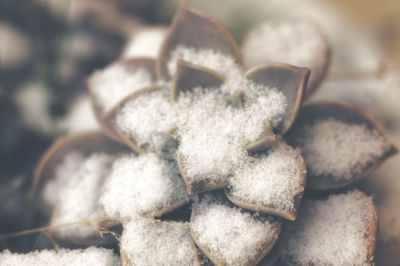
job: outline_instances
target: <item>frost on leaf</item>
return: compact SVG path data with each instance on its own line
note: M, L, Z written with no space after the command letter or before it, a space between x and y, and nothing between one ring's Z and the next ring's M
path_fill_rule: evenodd
M188 224L175 222L153 220L135 219L123 225L124 229L121 239L121 255L126 259L127 265L136 265L140 266L155 265L171 265L182 266L199 265L196 249L191 237Z
M132 154L120 158L115 161L109 174L106 179L102 189L102 194L100 198L100 202L107 217L120 218L141 216L152 217L159 216L181 206L188 201L187 191L184 182L180 176L175 162L159 158L157 155L149 153L144 155L136 156Z
M161 80L169 80L173 77L170 72L168 64L169 65L171 54L178 46L183 46L197 50L201 49L214 51L230 57L240 65L242 61L239 49L233 38L225 28L223 25L211 18L205 16L189 8L184 4L182 4L176 13L168 34L161 48L157 64L157 71Z
M83 163L91 154L100 153L104 153L111 156L127 150L127 148L111 140L103 133L98 130L93 132L80 133L61 138L54 142L42 157L39 162L35 170L34 179L29 197L33 197L37 191L40 206L47 214L51 213L59 198L59 190L69 182L70 177L77 173Z
M277 62L289 64L300 67L306 67L311 69L310 80L304 94L308 96L317 89L319 85L325 76L327 71L330 59L330 49L328 45L317 28L313 24L302 22L290 22L274 23L266 22L252 30L248 35L243 45L242 49L245 65L248 68Z
M217 72L222 75L229 77L233 77L241 74L242 70L233 57L223 54L217 50L207 49L198 49L190 47L182 46L177 46L171 53L168 63L168 72L170 76L174 76L176 72L177 68L177 62L180 60L187 62L191 64L201 66L206 68Z
M267 154L247 158L248 162L236 170L230 180L230 184L227 191L228 198L234 203L239 206L256 211L271 213L292 220L296 218L297 209L300 204L304 190L306 171L304 162L299 151L292 148L283 142L279 142L270 149Z
M103 115L108 112L120 102L125 97L139 89L155 84L155 74L154 69L155 65L155 61L150 59L139 59L120 61L94 73L88 80L88 86L94 101Z
M177 143L168 133L176 127L177 111L177 106L172 103L170 97L170 91L162 88L155 88L142 90L136 95L121 104L119 108L115 110L114 125L116 129L127 144L132 148L139 153L143 153L146 150L173 158Z
M262 137L265 131L265 125L271 123L275 126L279 124L286 111L286 101L284 95L275 89L257 85L243 78L242 82L238 83L232 81L228 81L218 89L198 89L179 97L178 104L182 107L177 124L177 134L180 140L178 150L178 160L182 174L185 179L189 189L193 193L211 188L206 185L203 189L203 184L211 184L214 188L225 186L236 169L242 167L248 154L246 146ZM236 108L227 103L224 96L237 91L243 89L244 109Z
M57 203L52 217L51 224L55 228L52 232L59 237L63 239L86 239L95 236L97 231L95 225L84 225L85 221L95 221L105 216L100 209L98 202L100 195L100 189L103 183L105 176L112 164L114 157L103 153L94 153L83 160L81 164L78 168L70 169L69 176L62 176L64 178L57 190L52 192L57 196ZM58 227L56 225L66 225Z
M71 265L87 265L110 266L121 266L121 260L112 250L108 249L94 247L90 247L85 249L77 249L71 250L67 249L34 251L24 254L12 253L8 250L2 251L0 254L0 261L2 266L29 265L51 266L56 265L64 266Z
M295 125L289 136L290 143L300 148L308 169L308 186L312 189L328 189L341 187L354 182L363 176L388 157L397 152L397 151L389 142L379 130L375 124L361 113L342 104L330 102L324 102L311 104L303 108Z
M67 152L60 162L55 168L54 177L47 182L44 186L41 195L43 201L49 208L53 209L59 200L60 197L59 193L62 188L67 184L70 177L74 175L74 174L80 167L84 161L85 155L80 152L76 151Z
M208 88L200 87L183 90L175 102L171 102L167 90L144 90L121 105L117 110L115 119L116 131L120 131L132 141L149 151L163 154L167 156L173 154L176 148L178 152L178 162L190 194L196 193L200 191L213 189L227 185L229 177L237 167L241 166L244 157L248 156L247 146L264 136L267 125L277 128L285 114L287 106L285 95L276 89L257 84L242 76L228 77L226 82L218 87ZM242 91L243 109L238 108L226 101L227 96L235 95ZM172 129L174 133L173 138L168 134ZM200 70L192 69L192 71L204 73ZM179 147L174 138L178 139Z
M377 214L371 198L359 191L353 191L345 194L333 195L325 200L306 200L302 205L299 212L298 219L294 222L288 223L283 233L282 254L281 258L286 264L295 265L373 265L373 252L375 248L375 242L377 222Z
M194 205L191 220L191 231L194 241L199 247L215 264L222 265L254 265L262 259L272 247L277 239L280 231L280 220L267 216L256 214L234 207L222 198L217 198L209 194L204 196L201 200Z

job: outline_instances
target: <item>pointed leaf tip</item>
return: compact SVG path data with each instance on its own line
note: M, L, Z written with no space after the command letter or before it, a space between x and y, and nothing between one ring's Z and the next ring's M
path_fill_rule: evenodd
M295 123L286 136L289 143L300 148L306 163L309 174L308 175L307 188L311 190L323 190L338 189L349 185L359 180L372 171L388 158L397 153L397 148L392 145L385 136L383 128L372 118L362 111L354 107L342 103L330 101L320 101L305 105L302 109Z
M108 118L111 114L112 110L115 106L111 106L111 108L105 106L102 106L101 101L104 105L104 102L111 102L110 99L103 99L99 92L99 86L103 83L95 80L100 78L100 80L102 75L107 75L108 71L116 71L123 72L119 75L127 75L137 73L137 71L145 71L149 76L151 80L151 83L155 83L157 78L156 71L156 60L152 58L142 57L136 58L119 60L99 72L93 74L89 77L87 81L87 85L90 94L95 115L101 126L109 137L117 141L122 142L122 141L116 132L111 128L109 123L107 122ZM132 87L130 88L125 88L129 94L129 89L133 90L136 88ZM121 92L121 101L124 97ZM119 79L115 82L121 82ZM122 84L123 87L127 85Z
M168 33L161 48L157 64L157 71L158 75L161 80L169 80L172 78L168 71L168 65L172 51L173 51L179 46L184 46L196 49L210 49L232 57L242 66L242 59L240 50L234 39L227 30L221 23L210 17L206 16L195 10L189 8L187 4L181 4L176 13Z
M251 69L246 73L246 77L258 84L260 84L269 88L275 88L280 91L285 95L288 104L288 108L279 128L281 133L284 134L291 127L295 120L298 112L302 105L304 92L311 71L307 68L302 68L284 64L272 64Z
M204 88L216 88L223 84L225 78L218 73L203 67L186 62L182 60L178 60L177 67L172 87L171 96L174 102L178 97L180 92L190 91L195 88L199 87Z

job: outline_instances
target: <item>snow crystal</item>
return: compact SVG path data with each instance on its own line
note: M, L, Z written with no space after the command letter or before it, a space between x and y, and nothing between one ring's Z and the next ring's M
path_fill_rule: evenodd
M125 224L121 240L121 249L127 257L131 265L141 265L145 266L150 265L180 265L184 266L189 265L195 265L194 260L196 253L195 247L192 241L188 225L184 223L170 222L165 222L150 220L134 220Z
M94 153L84 160L81 166L72 173L72 175L67 176L68 180L61 189L59 193L59 200L52 220L51 225L60 225L88 220L95 220L101 217L101 213L99 207L98 200L100 196L100 189L104 179L105 175L111 166L113 160L112 156L102 153ZM73 225L58 227L54 230L58 236L67 237L87 237L95 234L96 228L93 226L78 224Z
M203 200L194 207L196 215L191 224L191 229L195 233L198 243L208 248L212 256L225 265L246 265L254 259L265 244L275 241L278 237L280 228L279 221L267 218L257 215L253 215L238 208L229 206L221 202L215 201L211 199Z
M64 155L64 156L60 162L55 168L54 172L54 176L47 181L42 191L41 196L46 205L50 207L54 207L59 200L60 196L59 192L69 181L71 176L73 176L75 172L79 169L82 164L84 160L84 155L77 151L72 151Z
M310 174L314 176L323 175L330 175L337 179L351 179L353 176L361 174L368 165L376 160L386 152L391 146L377 130L368 128L363 124L348 124L331 118L326 120L319 120L315 121L311 124L306 124L296 132L295 140L296 144L300 146Z
M167 28L155 27L157 28L145 28L140 30L136 32L125 47L122 56L124 58L143 57L147 57L156 58L158 55L161 46L165 36L167 32Z
M104 209L105 214L110 217L131 217L139 215L153 216L158 214L161 209L169 208L174 204L188 199L186 187L179 173L176 162L162 159L153 154L149 153L137 157L133 155L129 155L121 157L115 161L109 176L107 178L103 187L103 192L100 201Z
M154 84L151 73L141 67L133 68L121 63L115 63L104 69L96 72L92 75L88 82L89 89L94 97L95 102L98 104L104 113L108 112L114 107L125 97L137 90Z
M170 58L167 65L169 74L173 77L176 71L178 59L213 70L227 76L235 76L240 75L242 71L239 65L236 64L235 60L231 57L209 49L203 49L199 50L191 47L179 46L171 52Z
M247 156L245 146L259 139L263 135L266 124L271 123L273 127L277 127L284 117L287 107L287 102L283 93L273 88L268 88L246 79L240 71L236 72L233 59L214 52L210 50L201 50L197 51L190 48L180 47L175 52L191 62L204 65L213 69L224 69L230 73L226 81L220 88L195 88L190 92L181 93L177 103L171 103L169 91L157 91L144 94L126 103L117 114L116 121L119 128L139 145L153 152L167 151L163 154L174 154L176 143L166 132L177 127L176 136L180 139L179 150L188 177L198 180L209 179L217 182L224 181L243 161L243 157ZM243 92L244 109L235 108L227 104L225 98L239 92Z
M176 108L170 99L170 90L158 90L150 93L146 93L127 102L118 112L116 118L116 123L121 130L128 136L136 142L139 146L143 146L150 151L157 153L162 152L167 155L173 155L176 148L176 141L166 133L171 130L176 126L174 121L177 116L176 112Z
M279 142L267 154L256 157L249 157L249 162L243 167L237 169L230 181L230 194L236 198L244 201L254 203L257 205L266 205L285 212L294 212L294 198L304 191L303 178L305 174L304 164L300 152L292 148L283 142Z
M377 219L371 198L366 197L361 191L353 191L343 194L330 196L327 200L308 200L303 203L296 221L289 224L284 233L284 241L282 245L282 259L290 264L303 265L369 265L373 264L369 252L369 232L371 224L375 223Z
M251 32L243 46L242 51L244 58L245 66L248 68L273 62L285 63L301 67L307 67L311 68L311 76L319 76L320 70L326 62L326 56L327 46L317 28L308 23L302 22L293 23L287 22L285 23L264 23Z
M273 126L278 125L285 113L287 104L285 96L276 90L264 87L247 81L247 87L235 87L235 84L229 83L224 84L230 89L196 91L190 94L180 96L179 100L182 106L188 106L185 112L181 111L178 121L178 134L180 138L179 152L183 161L185 170L189 177L195 180L209 179L219 181L225 179L233 173L234 169L241 167L244 160L248 155L245 146L259 139L262 135L268 122L272 122ZM230 106L225 102L222 91L238 91L242 89L245 93L244 100L245 105L244 109L235 108Z
M86 266L90 266L94 265L99 266L117 266L121 265L120 258L114 254L112 250L102 248L90 247L86 249L67 250L69 249L49 250L33 251L29 253L23 254L11 253L8 249L0 253L0 265L5 266L51 266L55 265L62 266L69 266L73 265Z

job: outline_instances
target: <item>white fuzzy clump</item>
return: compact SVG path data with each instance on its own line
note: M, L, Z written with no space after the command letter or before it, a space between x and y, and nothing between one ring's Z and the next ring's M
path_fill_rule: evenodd
M247 152L244 147L261 137L267 124L271 123L273 127L277 127L284 117L287 107L287 102L283 93L273 88L268 88L246 79L236 67L232 58L210 50L193 50L192 48L180 47L175 51L189 61L214 69L222 69L228 73L226 82L220 88L195 89L191 92L181 93L177 103L171 103L169 91L158 91L144 94L126 103L119 111L116 118L117 124L120 129L138 144L153 152L162 152L166 154L174 154L176 143L167 133L171 129L177 128L176 134L180 139L179 151L183 160L186 173L190 178L199 180L205 179L217 182L224 181L236 168L240 167ZM241 91L244 92L244 109L235 108L227 104L225 98Z
M83 94L76 99L70 106L67 114L61 120L57 121L59 126L64 130L70 133L74 133L101 129L98 120L97 120L93 109L93 105L90 98L88 94Z
M102 214L100 210L98 201L100 196L100 192L105 176L112 164L114 157L103 153L94 153L84 160L81 166L74 171L71 176L67 176L68 180L59 192L59 200L51 224L52 226L63 225L70 223L81 222L85 220L93 221L100 218ZM78 224L72 224L74 225L56 227L55 232L57 235L65 237L86 237L96 234L96 228L93 226Z
M167 28L156 27L152 28L145 28L140 30L136 32L133 36L128 42L123 51L122 58L147 57L155 58L158 56L161 45L167 32Z
M21 87L15 90L14 97L16 103L22 119L24 125L39 131L48 134L53 134L54 130L53 125L53 121L48 108L50 104L50 97L47 91L45 86L37 82L28 82Z
M176 141L166 134L167 132L173 129L176 125L175 120L177 116L176 111L176 107L170 100L170 90L160 90L149 93L147 93L133 99L125 104L119 111L116 118L116 122L119 128L140 146L144 146L149 150L157 153L162 152L165 154L173 155L176 147Z
M127 257L129 261L129 265L147 266L148 265L169 265L178 266L195 265L194 259L196 255L195 247L192 241L188 225L184 223L170 222L165 222L150 220L134 220L125 224L121 240L121 250Z
M286 63L301 67L307 67L311 68L311 76L315 73L319 72L319 68L325 64L326 58L327 46L320 33L316 27L308 23L302 22L293 23L287 22L285 23L264 23L251 32L243 46L242 51L244 57L245 65L247 68L268 63Z
M201 50L190 47L183 46L179 46L171 52L167 67L168 69L169 75L173 77L176 71L177 65L177 61L181 60L197 65L202 66L220 73L226 76L235 76L240 75L242 71L239 65L235 61L232 57L210 49L201 49Z
M116 63L102 70L95 72L88 81L88 85L91 92L94 97L94 99L104 113L108 112L120 102L124 98L137 90L155 84L151 74L143 68L133 68L121 63Z
M0 253L0 265L5 266L52 266L56 265L61 266L94 266L92 265L101 266L117 266L121 265L121 261L119 257L114 254L112 250L102 248L90 247L86 249L67 250L69 249L48 250L34 251L24 254L11 253L8 249Z
M83 154L77 151L72 151L67 153L66 153L58 165L54 168L54 174L53 178L51 178L46 183L42 191L41 196L46 205L50 207L55 207L55 206L59 200L60 196L60 192L65 185L69 182L71 175L72 177L79 168L80 168L84 161L85 157Z
M285 96L279 91L261 86L247 80L245 88L233 83L225 83L222 90L217 90L196 91L187 95L188 99L181 95L180 100L183 106L188 106L185 112L181 110L178 125L178 133L180 137L180 144L178 150L182 157L187 175L196 180L209 179L220 181L231 175L236 168L241 167L244 160L248 155L245 146L261 137L267 125L270 121L275 128L282 119L285 113L287 105ZM224 95L221 91L230 91L232 92L241 90L245 92L244 109L235 108L227 105L224 99Z
M372 257L369 256L369 237L375 237L369 235L370 226L376 222L376 216L372 201L372 199L367 197L361 191L354 191L343 194L330 196L327 200L308 200L304 202L301 208L296 222L290 224L284 234L284 241L282 245L282 260L293 263L297 265L372 265Z
M191 228L197 237L197 242L209 249L212 256L225 265L246 265L255 259L261 248L268 243L275 241L278 237L280 228L278 220L264 219L259 216L254 216L247 212L242 212L239 208L231 207L227 205L213 201L205 200L196 206L196 215L191 224Z
M374 162L390 148L390 144L376 129L370 129L365 125L361 124L355 125L345 123L332 118L325 120L318 120L311 124L307 124L297 131L295 139L296 143L301 149L309 171L313 175L321 175L323 176L330 175L338 179L351 179L353 176L361 174L365 167Z
M103 190L100 202L104 209L105 214L109 217L134 217L140 215L152 217L158 215L161 210L164 210L179 202L187 200L188 198L185 184L180 176L179 171L174 161L169 161L160 158L154 154L149 153L141 156L127 155L116 160L102 190Z
M238 199L258 205L265 205L281 211L290 212L295 211L294 206L294 201L295 197L303 192L304 188L304 182L303 178L305 174L304 164L300 152L292 148L283 142L278 142L266 155L262 155L258 157L249 157L245 166L237 169L230 181L230 191L231 195Z

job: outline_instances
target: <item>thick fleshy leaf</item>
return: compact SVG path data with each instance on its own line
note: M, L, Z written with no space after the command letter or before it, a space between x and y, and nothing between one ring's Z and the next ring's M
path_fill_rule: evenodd
M201 265L195 244L193 243L187 223L179 222L154 220L148 219L137 219L126 223L121 237L120 249L123 265Z
M282 240L280 236L279 238L276 242L273 247L268 253L257 265L258 266L272 266L281 265L279 259L280 261L281 251L282 247L281 246ZM283 232L284 228L284 226L282 229Z
M177 70L173 82L171 96L173 101L175 101L179 95L180 92L186 92L198 87L205 88L216 88L223 84L224 80L224 77L217 73L204 67L191 64L182 60L178 60L177 66Z
M136 141L129 136L124 132L121 129L116 122L116 117L119 111L129 102L137 98L150 93L163 90L166 90L166 88L161 86L154 86L152 87L144 88L135 92L130 95L126 97L115 107L110 111L107 115L105 119L105 123L115 132L122 141L134 151L140 154L143 154L147 152L145 148L138 145ZM169 132L165 132L166 136Z
M373 265L376 240L378 218L372 197L368 197L361 191L356 190L341 194L336 194L324 199L307 199L301 206L298 218L295 222L288 222L284 225L284 229L281 236L282 245L281 254L282 265Z
M92 226L99 231L96 233L89 237L85 236L80 237L72 236L59 235L56 230L50 230L49 235L54 238L57 242L62 241L66 243L75 245L79 247L96 246L101 246L114 245L118 243L118 241L114 235L108 232L116 232L118 235L121 231L121 222L111 221L109 222L105 222L97 224L102 227L103 230L96 228L96 224L88 225L83 223L82 226ZM51 216L50 225L52 218Z
M284 134L291 126L295 120L298 112L301 107L303 99L304 90L306 86L310 72L310 70L306 68L301 68L284 64L273 64L270 65L253 68L246 73L246 77L258 84L271 88L275 88L283 93L287 100L288 108L279 128L281 134Z
M362 111L348 105L342 103L327 101L322 101L309 104L303 107L294 125L287 135L287 139L290 144L300 147L308 169L307 185L307 189L318 190L337 189L353 183L372 171L386 159L398 152L398 149L389 143L385 136L383 128Z
M54 176L55 169L62 159L65 154L72 151L78 151L84 154L89 154L95 152L114 153L118 153L123 151L127 151L126 147L110 139L101 131L96 131L92 132L84 133L64 137L56 140L41 158L35 170L33 184L30 193L30 198L33 198L42 187L45 182Z
M263 259L271 250L278 238L281 228L281 219L253 213L233 206L226 199L209 197L207 194L204 198L194 204L191 217L191 232L193 240L205 255L216 265L255 265Z
M109 66L103 71L107 71L107 69L117 68L125 73L115 73L115 75L129 75L129 73L135 74L138 71L144 71L149 74L150 79L152 84L156 82L156 63L155 59L142 57L138 58L126 59L120 60ZM94 110L96 117L106 133L110 137L117 141L121 141L118 135L113 130L107 122L105 121L110 114L110 111L104 111L105 109L101 105L98 100L98 96L96 96L96 89L92 81L94 78L94 74L88 79L87 84L92 100ZM121 101L125 96L130 94L136 90L133 86L128 88L124 88L121 92ZM114 87L121 83L121 87L126 86L126 82L125 78L120 77L116 76ZM108 79L112 79L111 75Z
M106 217L135 217L139 216L148 218L159 217L176 209L188 203L189 199L186 187L180 175L175 161L160 157L152 153L148 153L137 156L130 154L121 156L116 160L105 178L101 194L98 201Z
M275 142L276 142L277 138L273 131L272 125L268 122L265 126L265 129L262 137L255 142L252 143L246 146L246 150L252 153L255 153L264 151L271 147Z
M316 25L302 21L298 22L272 22L268 21L259 25L250 31L244 41L242 47L242 52L246 69L257 66L276 62L289 64L301 67L308 67L312 70L310 76L305 93L305 98L309 97L319 86L326 75L330 61L331 50L324 37Z
M306 166L300 152L282 142L279 142L271 148L266 155L262 155L253 158L252 162L245 164L231 176L229 186L225 189L225 193L228 199L237 206L254 211L279 216L292 221L296 219L297 212L301 202L306 182Z
M208 181L207 179L197 180L193 179L192 177L188 176L187 171L186 173L184 162L180 153L178 151L177 156L177 161L180 173L187 187L189 195L192 195L207 191L209 191L219 189L227 186L228 184L228 180L218 183L214 181Z
M169 73L167 67L171 54L171 52L179 46L184 46L196 49L209 49L231 57L237 61L242 66L242 60L239 48L233 38L221 23L190 8L186 4L182 4L177 11L166 38L161 48L157 64L157 72L161 80L169 80L172 78Z

